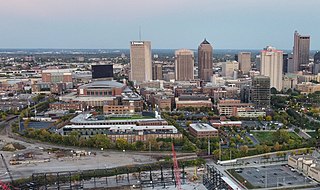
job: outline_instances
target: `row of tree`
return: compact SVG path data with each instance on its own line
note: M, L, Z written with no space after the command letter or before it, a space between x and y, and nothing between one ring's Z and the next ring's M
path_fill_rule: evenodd
M144 151L149 150L154 151L165 150L170 151L173 142L177 148L182 151L186 151L191 152L196 151L196 147L186 138L178 139L156 139L152 138L145 141L138 141L131 143L126 140L128 139L121 138L117 138L116 141L112 141L107 135L101 134L97 134L90 137L86 137L80 136L78 132L72 132L68 135L64 136L56 133L50 132L45 129L39 129L27 128L23 134L25 137L46 142L64 145L69 146L88 147L102 149L100 148L107 149L130 150L135 150Z

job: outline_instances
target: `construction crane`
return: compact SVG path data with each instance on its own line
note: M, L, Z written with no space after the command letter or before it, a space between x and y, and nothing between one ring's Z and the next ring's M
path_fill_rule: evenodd
M11 190L9 186L3 182L1 180L0 183L0 188L4 190Z
M2 153L1 156L1 157L5 167L10 178L11 184L13 182L13 178L10 172L7 164L3 155Z
M181 184L180 173L180 172L177 159L176 154L174 147L174 145L172 142L172 150L173 158L174 168L174 172L176 184L178 190L182 190Z

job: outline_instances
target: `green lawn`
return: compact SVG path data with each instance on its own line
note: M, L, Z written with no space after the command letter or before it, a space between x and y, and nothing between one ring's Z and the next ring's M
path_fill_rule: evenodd
M273 133L275 132L266 131L263 131L259 132L252 132L253 135L262 145L263 143L267 144L274 140ZM293 132L289 132L289 135L291 139L296 140L300 139L300 138L297 134Z

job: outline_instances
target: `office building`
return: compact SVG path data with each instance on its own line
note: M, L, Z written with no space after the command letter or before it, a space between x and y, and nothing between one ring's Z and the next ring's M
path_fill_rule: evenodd
M238 55L239 68L242 72L244 74L248 74L251 69L251 53L249 52L240 52Z
M237 116L238 112L243 111L248 111L253 109L253 104L249 103L241 103L240 100L231 99L227 99L225 100L219 100L218 105L217 103L217 108L219 112L220 116Z
M302 70L306 68L309 63L310 44L310 36L305 36L301 35L296 31L295 30L294 37L293 58L293 66L291 71L290 72L294 73L300 70Z
M281 91L282 89L283 61L283 52L278 50L277 50L273 47L268 46L262 51L261 52L261 66L260 71L261 75L267 76L270 77L270 83L271 87L275 88L276 90Z
M283 73L285 73L283 74L288 73L288 65L289 57L288 53L283 53Z
M270 78L266 76L256 76L252 78L252 82L250 96L251 101L255 106L257 108L269 108L270 106Z
M190 124L188 129L189 129L190 134L196 138L207 138L218 137L219 133L218 130L206 123L192 123L194 124Z
M152 73L153 80L163 80L162 64L158 63L154 63L156 64L153 64L153 69L152 67L153 75Z
M249 103L250 101L251 86L249 85L245 85L241 87L240 92L240 99L242 103Z
M133 41L131 42L130 51L130 62L131 66L130 75L130 80L131 80L137 83L140 83L152 80L152 68L151 47L151 42L149 41Z
M207 81L205 82L211 81L211 80L213 73L213 49L210 43L205 39L204 40L199 46L198 49L198 69L199 73L198 73L200 80Z
M194 55L193 51L186 49L182 49L175 51L175 79L178 81L186 81L193 80L194 78Z
M314 63L313 70L313 74L317 75L320 71L320 53L318 50L314 56Z
M222 65L222 71L221 75L224 77L234 77L235 73L237 73L239 70L239 63L235 61L226 61L228 62L223 62Z

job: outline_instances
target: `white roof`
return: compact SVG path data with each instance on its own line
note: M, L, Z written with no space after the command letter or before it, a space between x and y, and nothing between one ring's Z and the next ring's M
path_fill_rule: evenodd
M150 126L146 126L128 125L67 125L63 127L65 128L80 129L103 129L107 128L111 130L120 130L133 129L138 131L147 130L155 130L159 129L174 130L178 130L172 125L168 125Z
M218 131L218 130L208 124L204 123L193 123L195 124L190 124L190 127L197 131Z
M106 122L111 123L130 122L148 121L166 121L162 119L153 118L149 118L133 119L126 119L108 120L93 120L87 119L93 114L79 114L79 115L75 117L72 119L71 120L72 123L93 123L91 124L97 123L101 123Z
M212 124L223 124L221 125L228 124L240 124L241 126L242 122L243 121L219 121L221 122L218 121L216 122L212 122Z

